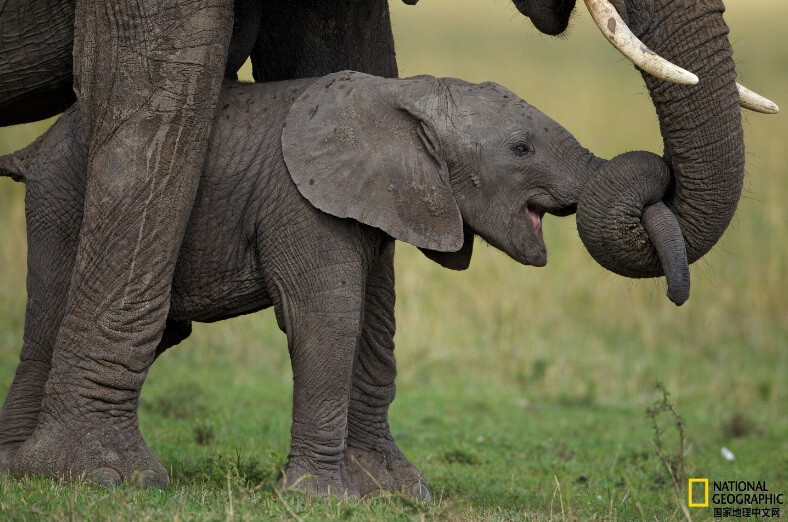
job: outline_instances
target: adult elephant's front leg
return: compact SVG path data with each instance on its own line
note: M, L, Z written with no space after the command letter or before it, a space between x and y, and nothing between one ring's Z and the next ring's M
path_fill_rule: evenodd
M345 456L346 464L350 478L358 487L362 495L375 494L382 489L407 493L423 503L431 500L430 489L423 475L400 451L391 434L388 421L388 409L395 396L395 382L396 370L393 338L395 329L394 308L395 302L393 261L394 245L393 240L381 254L377 266L372 270L367 283L364 323L354 366L353 384L348 417L348 435Z
M66 314L58 334L37 428L16 454L14 466L18 471L55 476L83 475L108 485L129 479L160 487L168 484L167 472L154 458L140 435L137 419L139 393L163 331L169 304L169 290L176 258L196 192L222 78L232 22L232 2L224 0L143 0L138 2L78 0L75 36L75 88L81 105L89 171L84 214L75 269L71 281Z

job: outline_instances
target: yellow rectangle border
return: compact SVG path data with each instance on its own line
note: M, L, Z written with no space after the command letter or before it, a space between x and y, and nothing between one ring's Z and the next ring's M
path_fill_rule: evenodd
M709 503L709 480L706 478L701 478L697 479L688 479L688 507L708 507ZM700 504L700 503L697 504L693 503L693 483L704 483L704 503Z

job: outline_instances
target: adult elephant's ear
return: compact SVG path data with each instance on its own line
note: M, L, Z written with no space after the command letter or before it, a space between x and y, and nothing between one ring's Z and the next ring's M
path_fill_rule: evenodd
M352 219L381 229L393 237L419 247L442 252L455 252L463 246L463 223L449 183L448 170L435 120L442 100L440 81L426 76L404 79L387 79L354 72L344 71L317 79L292 105L282 135L283 154L289 172L302 195L315 207L334 216Z

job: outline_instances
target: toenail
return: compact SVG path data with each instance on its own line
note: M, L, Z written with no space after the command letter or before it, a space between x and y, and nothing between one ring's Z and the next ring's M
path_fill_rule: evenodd
M160 489L166 488L168 480L162 479L161 475L152 470L143 470L141 471L136 471L132 474L130 482L138 487L150 487Z
M85 478L89 481L104 486L109 486L109 487L118 485L121 481L121 475L115 470L108 467L100 467L88 473Z
M428 504L431 503L432 499L430 488L424 484L419 483L411 488L413 497L418 501L424 504Z

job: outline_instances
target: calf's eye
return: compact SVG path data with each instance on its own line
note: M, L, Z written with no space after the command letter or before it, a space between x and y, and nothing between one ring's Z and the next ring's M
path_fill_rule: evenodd
M529 144L523 141L519 141L511 145L511 149L516 155L521 156L525 156L531 153L532 149Z

